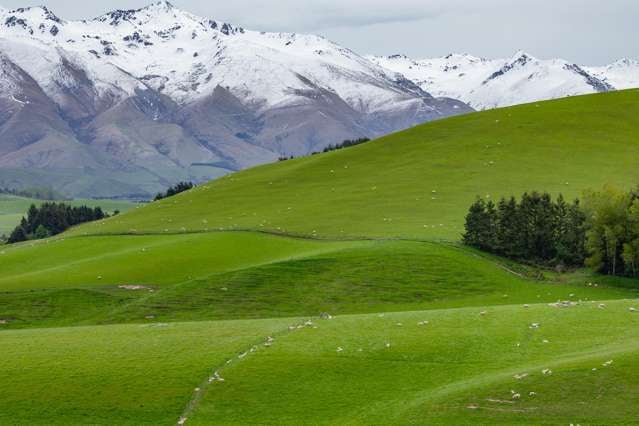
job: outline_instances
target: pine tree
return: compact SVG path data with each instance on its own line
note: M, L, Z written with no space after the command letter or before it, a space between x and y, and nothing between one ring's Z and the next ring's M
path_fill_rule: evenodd
M479 196L473 204L472 204L466 217L465 228L465 233L463 236L463 240L464 244L477 248L481 248L483 246L483 242L486 212L486 206L483 200Z
M22 226L17 226L12 232L7 242L10 244L26 241L29 239L25 230Z
M515 197L511 197L507 202L503 197L499 203L498 210L497 239L497 253L504 256L512 258L519 258L521 255L521 251L519 248L519 233L520 223L518 207Z

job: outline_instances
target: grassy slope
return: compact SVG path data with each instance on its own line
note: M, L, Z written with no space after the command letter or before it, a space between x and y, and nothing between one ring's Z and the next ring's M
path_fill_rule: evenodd
M226 360L288 325L291 321L264 320L247 322L230 322L152 325L146 326L136 325L36 330L8 331L1 332L2 362L0 366L0 382L3 386L3 395L0 399L0 424L7 425L125 425L174 425L195 388L216 368L224 364Z
M539 282L523 279L503 269L493 259L478 256L472 251L458 247L426 242L394 241L322 242L250 233L209 233L203 234L157 236L77 237L12 248L1 256L4 269L0 279L0 319L10 320L2 328L16 328L111 323L281 317L285 316L318 315L322 312L338 314L431 309L437 308L555 301L559 299L613 299L637 297L639 289L636 281L628 281L625 288L585 286L593 277L578 276L563 285L556 285L557 281L566 277L554 277L552 282ZM142 284L149 289L134 291L117 288L122 284ZM32 265L28 271L23 271L26 263Z
M256 168L225 177L176 198L148 206L123 217L81 228L75 232L154 232L227 228L267 229L335 237L354 235L458 239L462 229L465 212L476 195L496 197L538 189L573 197L590 188L598 188L607 182L629 187L639 183L639 89L591 96L585 96L482 112L433 122L350 149Z
M360 242L325 242L277 237L265 234L243 233L208 233L162 236L138 236L59 238L7 247L0 251L3 268L0 274L0 290L28 290L42 288L68 288L126 284L139 284L151 286L161 286L203 277L215 273L245 268L267 262L361 244Z
M0 194L0 235L5 234L9 234L19 222L21 218L27 211L30 205L33 204L39 205L45 201L7 195L5 194ZM64 201L64 203L77 206L77 205L100 206L107 212L112 212L116 209L125 212L134 208L136 204L131 202L107 200L75 200L71 201Z
M213 383L187 424L349 424L524 423L534 407L535 423L609 423L637 418L636 405L629 404L639 367L631 358L638 352L636 318L628 309L632 301L611 302L605 310L589 304L561 310L542 305L524 309L521 304L562 300L636 298L636 281L623 281L625 288L585 287L591 276L575 274L563 285L522 280L469 251L441 244L403 241L316 242L248 233L186 233L231 227L265 229L330 237L353 235L457 239L467 205L477 193L495 195L539 188L575 195L582 189L610 182L628 186L637 180L639 91L629 91L486 112L429 124L360 147L249 170L105 222L78 227L65 238L0 249L0 319L11 319L3 328L119 322L303 315L464 307L468 308L339 317L286 335L287 320L174 324L156 329L153 324L41 330L7 330L0 332L0 347L10 349L0 370L0 382L9 384L7 401L0 401L0 422L33 424L132 423L174 424L192 390L223 360L276 330L284 332L271 349L263 349L222 371L226 381ZM506 398L514 388L525 391L538 389L540 405L525 398L515 405L485 401ZM618 354L619 370L605 369L595 387L587 370ZM129 292L116 289L119 283L152 285L156 291ZM146 233L157 235L81 237L89 233ZM512 379L513 373L531 372L525 387ZM539 377L541 367L557 371L553 377ZM563 395L574 384L581 398ZM531 322L542 322L541 330L530 330Z
M243 363L222 370L225 383L213 383L190 424L455 424L560 424L580 423L585 424L632 424L639 414L639 406L634 403L639 366L634 359L639 352L639 317L628 310L631 302L615 302L602 309L593 304L561 309L538 304L527 309L521 306L490 307L484 317L478 308L467 309L344 317L318 322L318 327L299 330L277 340L273 347L250 357ZM522 393L522 399L514 404L491 402L487 399L511 401L511 390ZM540 371L549 367L555 374L545 377ZM512 376L524 373L531 375L519 381ZM601 364L611 359L616 362L604 369ZM541 324L539 329L529 328L534 321ZM482 408L473 410L466 407L474 404ZM527 396L532 390L538 393L534 398ZM417 325L426 319L429 325Z
M198 395L187 424L465 424L472 421L476 424L632 424L639 414L639 407L634 401L639 368L635 360L639 350L639 314L630 312L632 301L618 301L599 309L594 302L568 308L555 308L544 305L488 307L486 315L479 315L483 307L337 317L331 320L316 320L312 326L288 329L296 320L264 320L86 327L62 329L6 331L0 334L4 362L0 366L0 379L5 386L0 404L0 424L174 424L192 396ZM205 379L217 370L226 381L207 384ZM271 348L262 345L267 336L276 336ZM510 399L511 389L524 395L520 401ZM551 377L540 374L543 368L553 369ZM520 381L512 376L528 372L529 376ZM539 329L530 329L532 322L540 323ZM609 360L615 361L609 368L601 365Z

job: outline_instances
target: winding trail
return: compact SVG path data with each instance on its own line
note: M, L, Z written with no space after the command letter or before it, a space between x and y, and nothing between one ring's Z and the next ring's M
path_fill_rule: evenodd
M252 355L260 351L266 350L280 338L284 337L306 327L314 327L313 319L305 319L291 325L285 329L266 337L258 342L248 347L237 355L227 360L224 364L214 367L209 375L195 388L191 398L185 407L180 417L176 423L177 426L183 426L194 413L210 388L216 382L223 382L226 380L221 376L225 368L243 361Z

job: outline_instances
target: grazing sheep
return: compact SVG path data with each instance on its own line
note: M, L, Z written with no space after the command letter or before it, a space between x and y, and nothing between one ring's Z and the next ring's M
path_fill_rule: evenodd
M532 397L536 396L537 394L536 392L532 391L530 393L529 391L529 396Z
M549 376L552 375L552 370L546 368L542 370L542 374L545 376Z

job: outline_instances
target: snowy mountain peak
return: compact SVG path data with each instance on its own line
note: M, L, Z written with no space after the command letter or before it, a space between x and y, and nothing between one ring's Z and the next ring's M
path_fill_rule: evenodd
M381 67L346 48L315 35L250 31L183 11L162 0L140 9L116 10L91 20L63 21L46 8L0 10L0 116L7 118L0 123L0 165L33 169L87 167L115 180L107 195L121 195L123 191L157 190L172 180L204 180L228 171L275 160L281 155L305 155L345 139L379 136L431 120L472 111L464 102L431 96L405 77ZM38 114L38 131L32 130L34 120L24 119Z
M518 50L506 63L505 66L509 66L513 67L518 66L524 66L529 63L539 60L533 56L522 50Z
M483 109L582 94L602 92L624 88L639 87L639 62L629 59L623 59L605 67L583 67L561 59L543 60L521 50L507 59L484 59L462 54L451 54L441 58L414 60L405 57L398 60L382 57L369 58L381 66L402 74L416 83L424 90L436 96L444 96L459 99L478 109Z
M619 68L626 67L639 67L639 61L629 58L622 58L618 60L609 65L610 68L615 67Z
M45 6L35 6L33 7L18 8L16 9L7 11L10 14L28 19L31 19L35 21L50 20L57 23L62 23L62 20L59 18L51 11ZM6 11L6 9L1 10Z
M161 0L163 1L158 1L153 3L148 6L147 5L144 9L156 10L160 10L166 12L171 11L176 9L176 7L170 2L166 0Z
M45 6L38 6L36 7L20 8L12 10L0 9L0 15L4 28L33 35L37 33L48 33L53 36L57 35L60 27L66 24Z

